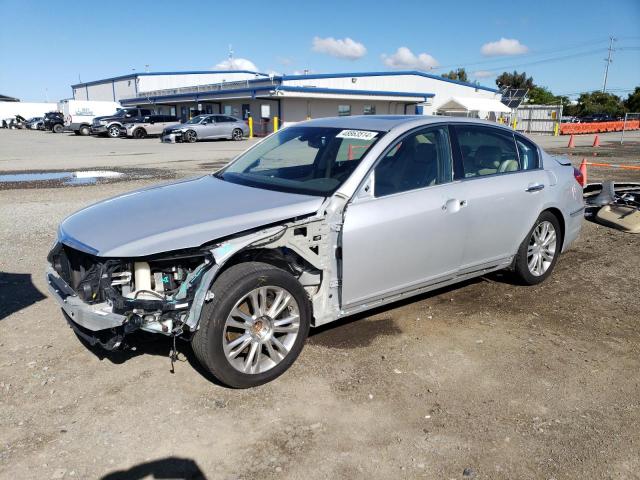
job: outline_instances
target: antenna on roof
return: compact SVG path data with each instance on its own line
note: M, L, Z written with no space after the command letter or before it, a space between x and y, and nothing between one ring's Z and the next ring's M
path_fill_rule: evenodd
M149 64L145 64L145 72L147 72L148 74L149 70Z

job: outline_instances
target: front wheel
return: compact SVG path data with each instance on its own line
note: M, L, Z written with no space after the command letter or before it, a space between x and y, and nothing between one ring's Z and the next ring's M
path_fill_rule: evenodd
M519 248L514 265L514 269L519 280L526 285L534 285L542 282L550 275L554 268L561 250L562 242L562 234L557 216L545 210L538 218Z
M241 129L234 129L232 133L232 139L235 141L239 141L243 139L243 133Z
M247 388L257 386L273 380L285 372L300 354L309 330L311 319L311 309L307 293L295 277L283 270L264 263L248 262L231 267L221 274L212 286L213 300L205 305L202 311L199 330L195 334L192 341L193 350L201 364L223 383L236 388Z
M107 135L111 138L118 138L120 135L120 127L117 125L113 125L108 127L107 131Z
M79 134L83 136L89 136L90 134L90 127L86 125L83 125L79 130Z
M197 136L196 132L192 130L189 130L184 133L184 138L187 143L195 143L197 140Z

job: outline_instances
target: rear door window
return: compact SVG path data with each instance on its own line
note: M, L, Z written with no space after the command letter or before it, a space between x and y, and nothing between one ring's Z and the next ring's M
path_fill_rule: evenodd
M519 161L519 157L514 139L513 134L491 127L467 126L454 126L457 136L464 169L464 178L470 178L489 175L501 174L518 171L522 169Z
M519 136L516 136L516 143L518 151L520 164L523 170L531 170L540 168L540 162L537 148L533 143Z

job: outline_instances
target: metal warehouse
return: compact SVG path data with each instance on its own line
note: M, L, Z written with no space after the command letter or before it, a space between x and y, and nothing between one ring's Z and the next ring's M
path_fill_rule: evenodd
M481 105L482 110L466 110L463 115L496 120L505 110L499 90L474 84L452 80L419 71L372 72L298 75L269 75L256 72L238 70L224 71L145 72L72 85L75 100L93 100L118 101L124 106L151 106L159 113L176 115L184 121L196 113L220 113L243 118L253 117L257 134L269 133L278 126L319 117L371 114L452 114L445 108L454 99L470 105Z

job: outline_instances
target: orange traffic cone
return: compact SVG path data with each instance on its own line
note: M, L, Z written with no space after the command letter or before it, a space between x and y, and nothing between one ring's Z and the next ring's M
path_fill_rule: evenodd
M599 137L598 134L596 134L594 140L592 147L599 147L600 145Z
M572 135L571 133L570 138L567 148L574 148L575 146L575 142L573 133Z
M582 176L582 185L583 187L587 185L587 162L585 158L583 158L579 168L579 170Z

